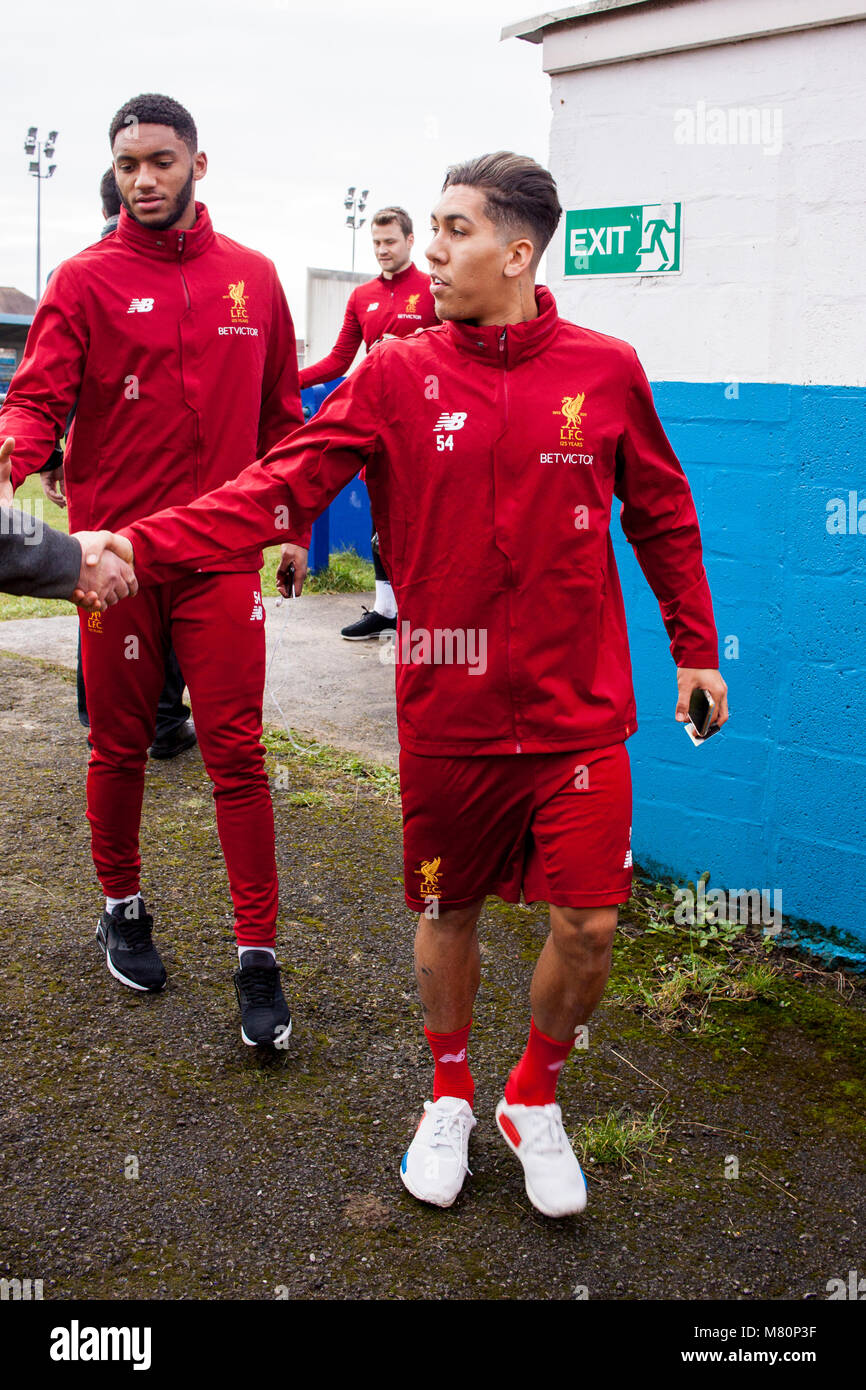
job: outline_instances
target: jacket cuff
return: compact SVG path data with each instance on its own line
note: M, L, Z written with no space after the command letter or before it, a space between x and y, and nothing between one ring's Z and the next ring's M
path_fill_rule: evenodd
M676 656L676 664L678 668L701 669L719 670L719 661L717 649L706 649L702 651L689 650Z

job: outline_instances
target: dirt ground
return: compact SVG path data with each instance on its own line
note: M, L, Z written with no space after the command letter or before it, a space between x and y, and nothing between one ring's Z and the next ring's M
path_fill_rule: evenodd
M397 1169L432 1079L412 974L413 920L402 900L398 803L385 782L279 744L280 784L274 789L282 895L278 951L296 1027L288 1052L269 1056L242 1046L231 979L235 964L229 900L207 778L197 751L148 768L143 832L144 890L170 980L164 995L137 997L110 978L93 938L100 899L89 856L82 792L87 752L71 673L19 656L0 655L0 965L4 1083L0 1127L0 1275L44 1280L44 1299L420 1299L826 1299L828 1281L866 1270L864 1183L866 1068L865 994L782 956L782 989L772 998L714 1003L704 1031L667 1030L634 1003L633 982L651 977L669 943L646 932L638 910L623 909L610 989L591 1025L588 1048L572 1054L558 1096L577 1144L588 1121L609 1111L664 1119L657 1141L630 1163L586 1161L590 1203L583 1217L552 1223L529 1207L519 1166L497 1135L492 1112L528 1027L528 980L546 929L541 911L490 902L482 923L483 977L470 1053L478 1087L470 1178L452 1210L418 1205L401 1186Z

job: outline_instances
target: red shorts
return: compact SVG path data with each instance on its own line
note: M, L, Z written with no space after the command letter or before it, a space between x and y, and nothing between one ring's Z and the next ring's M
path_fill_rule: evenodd
M632 795L629 756L624 742L598 749L559 753L436 758L400 752L400 771L404 832L405 895L408 906L421 913L437 898L439 911L462 907L491 893L507 901L546 902L559 906L582 907L619 904L629 899L632 879L631 832Z

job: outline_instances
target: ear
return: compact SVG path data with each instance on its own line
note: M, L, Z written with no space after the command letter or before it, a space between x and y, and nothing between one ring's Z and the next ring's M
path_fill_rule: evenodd
M414 237L414 233L409 233L407 236L407 245L410 249L413 247L415 238Z
M506 256L503 273L507 278L515 278L527 272L532 266L535 249L531 240L524 237L511 241L506 249Z
M193 171L194 181L198 181L206 175L207 169L207 156L205 152L200 151L195 154L193 161Z

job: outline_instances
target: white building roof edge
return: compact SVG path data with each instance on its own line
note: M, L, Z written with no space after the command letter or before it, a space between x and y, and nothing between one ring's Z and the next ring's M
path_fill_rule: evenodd
M515 37L534 43L544 43L544 67L548 74L688 49L735 42L866 19L864 0L588 0L504 27L500 39Z

